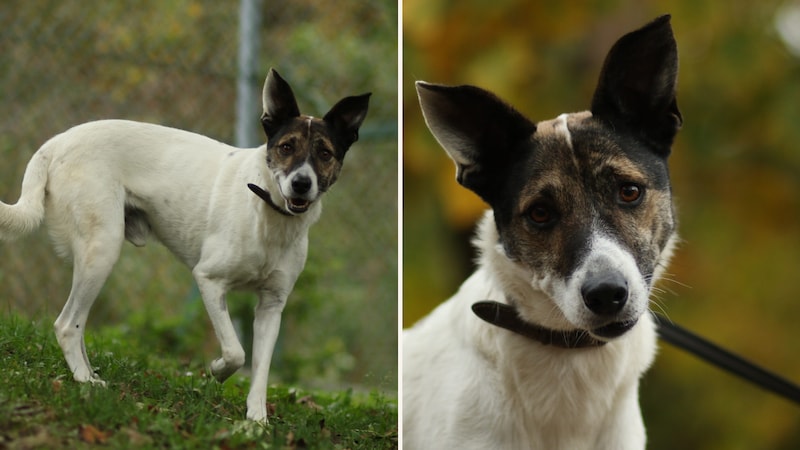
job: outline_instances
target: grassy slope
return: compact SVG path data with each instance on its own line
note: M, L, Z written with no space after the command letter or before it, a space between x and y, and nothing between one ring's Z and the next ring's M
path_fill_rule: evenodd
M210 377L201 362L181 361L164 354L153 354L137 342L132 342L129 333L124 341L112 328L93 333L97 338L87 343L90 360L110 386L105 388L76 383L71 378L49 324L30 323L26 318L0 316L0 367L4 368L0 387L0 448L89 448L102 443L104 448L144 447L149 448L397 448L397 400L378 393L358 394L351 392L306 392L293 388L271 386L268 393L270 424L264 427L244 421L246 394L249 384L246 378L236 375L222 385Z

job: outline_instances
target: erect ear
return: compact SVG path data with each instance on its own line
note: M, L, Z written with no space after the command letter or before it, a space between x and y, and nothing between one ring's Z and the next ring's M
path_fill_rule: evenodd
M489 203L493 204L492 183L500 173L514 157L513 151L516 144L530 136L536 129L536 125L492 93L473 86L444 86L418 81L416 87L422 112L426 123L435 138L456 164L456 179L460 184L476 193Z
M617 129L626 129L637 134L652 144L657 151L665 156L669 154L673 139L682 124L682 117L676 103L676 88L678 68L677 46L672 31L669 15L664 15L637 30L627 34L618 40L607 55L592 102L591 110L594 116L609 123Z
M293 92L288 84L274 69L270 69L264 84L262 98L263 106L262 125L268 137L271 137L276 130L288 120L299 116L300 114Z
M352 144L358 140L358 131L366 116L368 111L368 104L371 93L367 93L362 95L346 97L335 104L328 113L325 114L323 120L329 124L336 134L345 152Z

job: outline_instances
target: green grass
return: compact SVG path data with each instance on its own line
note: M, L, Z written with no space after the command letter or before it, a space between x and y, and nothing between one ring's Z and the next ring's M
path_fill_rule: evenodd
M245 400L250 381L238 374L220 384L208 374L202 362L182 360L163 353L153 354L147 346L130 340L133 333L125 333L126 339L121 339L121 333L110 328L92 332L95 338L86 342L89 358L107 384L106 388L78 383L72 380L49 324L34 323L18 316L0 316L0 366L3 370L0 386L0 448L205 448L366 448L370 449L397 448L397 400L380 393L330 392L308 392L294 387L270 386L268 393L269 424L264 427L245 420Z

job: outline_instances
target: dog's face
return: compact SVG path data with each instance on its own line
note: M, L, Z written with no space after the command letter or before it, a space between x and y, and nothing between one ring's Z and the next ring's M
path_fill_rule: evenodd
M667 16L621 38L607 57L589 113L565 114L553 120L533 123L492 94L471 86L449 87L418 82L418 94L427 125L457 165L457 181L480 195L492 207L501 251L514 266L514 272L536 290L545 292L556 308L532 308L522 299L512 299L525 319L535 323L548 318L536 317L533 311L554 311L574 327L603 339L617 337L633 327L648 307L651 286L669 256L675 229L667 164L672 141L682 121L675 99L678 54Z
M318 197L334 184L341 169L345 155L349 148L358 138L358 130L367 113L370 94L347 97L337 103L322 119L301 115L291 88L276 71L271 70L265 82L263 94L264 113L262 117L262 124L267 136L267 165L277 181L281 196L285 203L285 209L294 214L304 213Z

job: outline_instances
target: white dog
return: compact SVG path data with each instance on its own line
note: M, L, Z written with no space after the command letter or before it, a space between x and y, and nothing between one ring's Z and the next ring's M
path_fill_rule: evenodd
M487 91L470 86L450 87L419 82L416 89L429 130L456 163L458 182L481 196L491 206L478 227L476 243L480 254L478 269L453 296L403 335L403 446L407 449L640 449L645 447L645 432L638 403L638 379L653 361L656 345L654 324L648 310L650 290L668 261L676 237L667 164L672 141L682 122L675 98L678 53L667 15L621 38L608 54L589 112L564 115L535 124Z
M59 254L72 256L74 266L72 290L55 324L56 336L75 381L105 384L91 370L84 343L84 329L90 309L118 257L124 239L140 247L153 235L192 270L221 347L222 356L211 363L211 373L222 382L244 365L245 355L228 314L225 297L230 289L246 289L258 292L259 301L255 311L252 383L247 399L247 419L267 421L266 391L269 368L284 305L306 261L309 228L321 215L320 197L336 180L348 148L357 140L358 130L367 113L369 94L342 99L322 119L301 115L290 86L272 69L264 83L262 123L268 139L267 144L255 149L238 149L191 132L117 119L81 124L49 140L35 153L25 172L20 200L14 206L0 202L0 237L10 239L34 230L44 218Z

